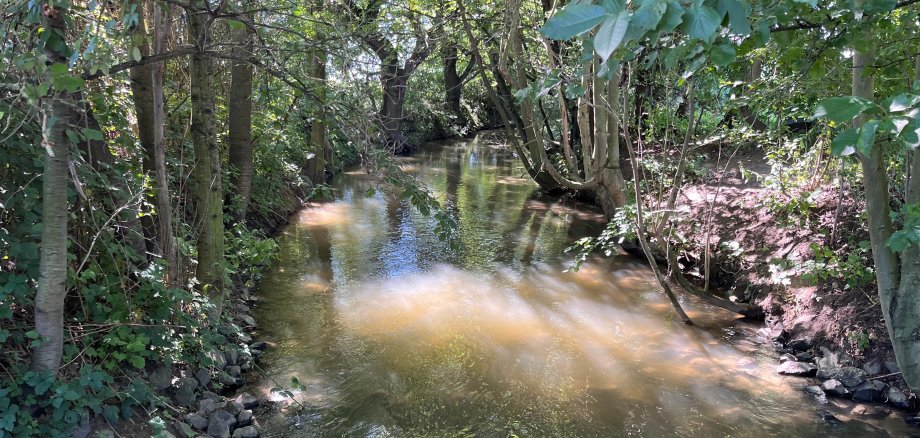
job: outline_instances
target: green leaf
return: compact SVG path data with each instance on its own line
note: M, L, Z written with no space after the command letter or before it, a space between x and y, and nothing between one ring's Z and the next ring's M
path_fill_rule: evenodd
M77 133L70 129L66 129L65 133L70 143L71 144L75 145L80 143L80 139Z
M104 140L104 136L102 132L94 129L87 128L83 128L81 132L86 140L94 141L92 140L100 141Z
M599 6L603 7L608 15L617 15L625 10L625 0L602 0L599 2Z
M577 3L573 3L566 6L546 22L541 30L547 37L557 40L565 40L589 31L604 19L605 11L603 7L587 4Z
M851 120L873 106L872 102L866 99L854 96L839 96L823 100L817 105L813 114L813 118L825 118L837 122L847 122Z
M855 147L858 137L858 130L854 128L848 128L839 132L832 141L831 146L831 153L835 156L847 156L852 154L856 151Z
M806 4L812 7L813 8L817 8L817 6L818 0L792 0L796 3L799 3Z
M138 47L133 47L131 52L132 56L132 57L136 62L140 62L142 58L142 55Z
M600 27L594 39L594 44L595 50L601 58L602 62L606 62L609 57L620 45L630 23L630 17L629 13L624 11L615 16L608 16Z
M917 149L920 144L920 119L914 118L900 131L898 138L904 147L911 149Z
M720 3L721 7L724 8L729 18L729 28L736 34L745 36L750 35L752 31L749 20L749 5L738 0L721 0Z
M144 368L145 364L145 359L142 357L137 355L133 355L128 358L130 359L129 360L130 364L136 368L140 369Z
M649 31L655 29L658 24L661 20L668 8L668 4L660 0L646 0L641 5L633 14L629 26L627 34L627 40L633 40L640 39Z
M893 97L887 101L882 105L890 112L901 112L915 107L920 101L920 96L906 93Z
M80 89L83 85L85 81L81 77L71 74L71 73L66 64L61 63L51 64L49 69L51 73L51 77L52 85L55 89L63 91L74 92Z
M863 10L869 13L886 13L891 11L895 9L897 5L897 0L873 0L868 2L865 2Z
M721 23L721 18L718 13L712 8L708 6L701 6L688 8L685 13L682 29L691 37L697 39L707 41L711 40Z
M878 120L868 120L861 128L856 143L856 150L865 155L869 155L873 146L876 132L879 124Z
M678 1L674 0L667 1L667 8L662 18L659 22L656 31L664 33L670 32L677 28L683 21L684 9Z
M878 130L882 132L888 133L894 136L898 136L901 132L909 123L910 119L906 117L890 116L891 117L886 117L880 120Z
M728 43L724 43L712 47L710 54L713 63L718 66L724 66L729 64L736 59L736 52L734 46Z
M889 238L886 243L891 250L895 252L902 252L909 247L911 243L912 243L908 233L902 230L898 230L892 234Z
M110 423L114 424L118 422L119 418L119 408L115 406L111 405L106 405L103 409L103 417Z

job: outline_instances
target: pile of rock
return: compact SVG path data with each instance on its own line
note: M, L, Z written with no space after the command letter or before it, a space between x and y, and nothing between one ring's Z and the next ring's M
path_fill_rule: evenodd
M808 338L790 338L789 332L776 327L762 329L758 332L759 336L773 343L774 350L780 354L780 364L776 370L779 374L802 377L812 377L818 379L820 384L807 387L808 392L822 393L828 396L846 398L859 402L888 403L899 409L911 409L913 400L899 389L886 383L883 379L897 375L898 371L897 364L893 361L884 363L887 373L882 373L883 367L878 361L870 361L860 367L856 367L852 358L824 347L816 349Z
M184 421L175 421L171 426L176 436L180 438L186 438L199 437L202 432L213 438L259 438L259 431L256 425L252 409L256 408L259 404L259 400L247 393L242 394L231 401L213 393L207 393L205 398L199 401L197 411L188 414L184 417Z
M256 322L252 316L250 305L256 300L245 290L233 307L233 322L219 327L218 331L231 341L219 350L213 350L203 353L200 361L205 367L180 372L178 377L174 377L173 368L165 365L154 368L149 375L150 382L161 392L169 396L175 405L189 410L196 409L168 426L172 435L182 438L209 436L216 438L257 438L260 432L252 410L259 405L259 400L246 392L232 399L220 395L231 394L246 384L244 375L253 369L255 362L268 347L264 341L254 342L251 334L256 328Z

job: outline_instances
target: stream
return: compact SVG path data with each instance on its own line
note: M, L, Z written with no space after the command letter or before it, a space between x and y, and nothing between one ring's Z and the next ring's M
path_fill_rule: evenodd
M681 325L646 265L628 255L589 258L578 272L567 272L574 255L563 251L575 240L597 234L606 225L603 216L591 206L540 194L508 146L486 132L475 138L427 145L411 157L398 158L404 170L423 182L458 221L458 248L452 249L436 237L434 220L419 213L405 201L376 189L376 180L359 169L339 175L333 182L335 201L307 205L279 236L280 257L265 274L258 291L261 302L255 309L259 338L270 343L255 382L248 388L253 394L283 403L290 401L276 387L290 389L292 376L304 387L290 391L305 407L260 415L263 436L318 437L623 437L906 436L913 432L897 417L874 419L849 414L854 405L844 400L821 401L801 390L809 380L776 375L777 355L754 339L758 325L741 321L733 314L683 297L683 305L696 326ZM828 411L842 421L831 425L821 417Z

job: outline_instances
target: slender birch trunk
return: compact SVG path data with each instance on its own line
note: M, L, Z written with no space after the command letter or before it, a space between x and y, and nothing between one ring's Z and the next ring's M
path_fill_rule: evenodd
M68 122L76 117L77 102L73 100L73 93L53 89L49 96L43 99L40 110L42 118L42 140L45 152L43 179L42 218L43 226L37 290L34 302L35 331L42 337L42 342L33 351L31 367L35 371L46 371L56 374L60 366L63 353L63 326L64 306L66 297L68 225L68 164L70 160L70 145L66 133ZM56 8L57 14L44 14L44 26L52 32L52 38L62 38L66 33L65 11L61 8ZM62 40L59 45L49 40L45 46L44 52L50 63L67 63L67 54L61 51L66 46Z

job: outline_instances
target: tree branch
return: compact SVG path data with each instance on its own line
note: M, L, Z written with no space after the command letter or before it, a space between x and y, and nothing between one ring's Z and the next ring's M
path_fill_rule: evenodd
M173 51L142 57L140 61L129 61L116 64L109 68L107 72L100 71L92 74L86 73L82 75L82 79L87 80L91 80L115 74L138 66L165 61L176 58L193 54L198 51L196 47L192 46L181 46Z

